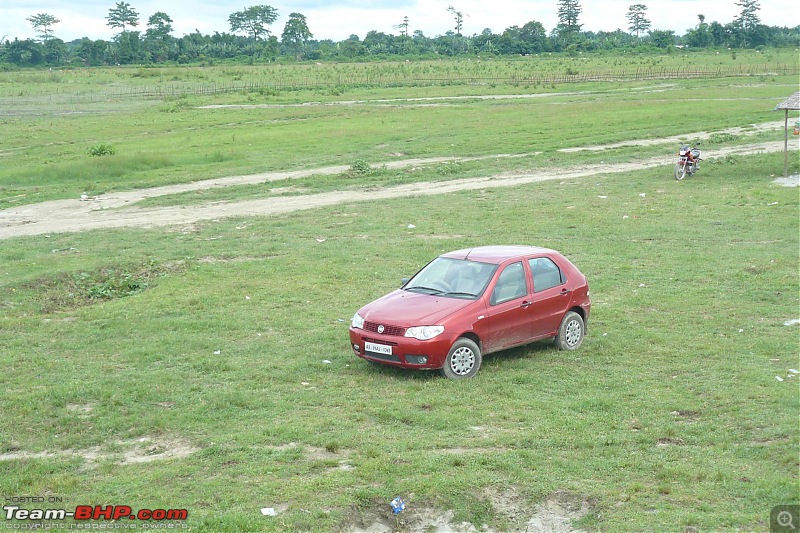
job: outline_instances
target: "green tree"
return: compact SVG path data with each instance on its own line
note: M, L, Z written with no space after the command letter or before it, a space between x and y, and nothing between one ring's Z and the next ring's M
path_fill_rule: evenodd
M405 16L402 23L398 24L394 26L393 27L400 30L401 35L407 38L408 36L409 21L409 17Z
M79 43L75 52L78 57L82 60L85 66L99 66L103 64L105 55L108 45L105 41L101 40L93 41L84 37Z
M582 25L578 22L580 14L582 10L578 0L558 0L558 5L557 14L559 22L556 29L559 36L569 40L580 32Z
M31 66L38 66L44 63L45 51L43 45L31 39L21 41L16 38L13 42L8 42L5 46L5 56L7 61L13 64L26 67Z
M649 33L650 42L656 47L661 48L668 49L674 46L675 42L675 35L673 30L654 30Z
M543 25L537 21L530 21L523 26L519 31L519 38L522 43L524 43L524 53L530 54L533 53L539 53L545 50L547 42L547 34Z
M748 47L748 42L752 43L754 34L761 21L756 13L761 9L758 0L739 0L741 1L734 3L742 9L738 17L734 18L733 26L741 36L741 39L744 47Z
M53 26L61 22L61 20L52 15L45 13L40 13L27 18L26 19L32 26L34 30L38 32L43 41L46 42L53 36Z
M699 22L696 28L688 29L684 37L686 44L692 47L701 48L705 48L709 46L713 43L713 37L710 31L710 27L705 21L705 16L701 14L698 15Z
M62 65L66 60L69 54L66 44L60 38L50 38L43 43L45 54L45 61L50 65L56 66L57 65Z
M400 30L401 42L399 46L399 51L404 54L408 53L411 47L411 43L409 35L409 17L405 16L400 24L394 25L393 27Z
M352 58L364 55L365 51L363 44L357 35L351 34L347 39L337 44L337 53L345 57Z
M723 25L716 21L713 21L709 26L709 32L712 37L712 42L714 46L727 46L730 37L728 25L723 26Z
M455 33L448 31L445 35L452 38L451 45L450 54L454 56L470 46L471 45L471 41L464 39L461 34L463 26L463 21L465 14L457 10L452 5L447 7L447 11L453 15L455 21L455 25L454 27Z
M119 34L114 38L115 46L113 50L115 62L121 64L128 64L140 62L146 59L142 44L140 32L136 31L126 31Z
M232 33L240 32L244 32L250 35L254 41L258 41L262 36L269 36L270 32L267 26L271 25L277 18L277 10L269 5L250 6L242 11L232 13L228 18Z
M105 18L108 20L107 25L112 28L120 28L123 34L126 32L128 26L135 27L139 24L138 13L131 7L129 3L123 2L118 2L115 7L110 9L107 17Z
M291 13L286 23L281 37L282 43L286 49L295 55L296 59L301 60L304 55L304 50L308 41L313 38L313 34L309 30L305 16L299 13Z
M363 41L363 45L368 54L373 55L382 55L394 53L394 40L392 36L382 32L372 30L368 32Z
M148 20L148 27L145 33L144 42L145 49L151 60L155 62L160 62L167 58L173 42L174 38L170 35L173 30L172 24L173 20L164 12L155 12Z
M475 35L471 39L477 52L495 53L499 52L498 43L502 38L502 36L496 35L493 34L491 28L485 28L479 35Z
M456 24L454 28L457 36L461 36L461 31L463 27L463 21L464 15L462 12L458 11L452 6L448 6L447 11L453 15L455 20Z
M173 30L172 25L173 21L165 12L156 12L148 18L148 28L146 31L146 35L153 38L163 40L168 38Z
M643 4L635 4L630 6L626 17L628 20L630 25L628 29L631 33L635 33L636 37L639 38L640 34L649 30L652 22L645 17L647 6Z

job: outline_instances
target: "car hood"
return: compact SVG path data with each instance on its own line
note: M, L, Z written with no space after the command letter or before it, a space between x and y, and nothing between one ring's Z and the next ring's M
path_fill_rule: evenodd
M471 300L431 295L402 290L397 290L361 308L359 312L363 319L373 322L409 327L423 325L437 325L445 318L455 312L470 305L475 304L475 300Z

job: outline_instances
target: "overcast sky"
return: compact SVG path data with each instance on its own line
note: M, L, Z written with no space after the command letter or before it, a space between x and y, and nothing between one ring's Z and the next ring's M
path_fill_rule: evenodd
M315 39L344 40L354 33L361 39L371 30L392 34L400 34L395 27L408 17L410 34L419 29L428 37L442 35L454 28L454 18L447 10L450 5L464 14L462 35L480 34L487 27L497 34L511 26L521 26L532 20L541 22L548 32L557 25L557 0L248 0L207 2L200 0L131 0L127 2L139 15L139 31L145 32L148 18L157 11L165 12L173 21L174 36L179 37L198 30L203 34L230 32L228 15L254 5L270 5L278 11L278 19L270 28L272 34L279 37L291 12L304 14ZM741 11L735 0L581 0L582 12L579 21L587 31L602 31L627 30L628 23L625 16L630 5L644 2L653 29L672 30L681 35L698 23L697 14L704 14L707 22L716 21L724 25L732 21ZM0 38L37 38L26 18L42 13L51 14L62 21L54 27L55 36L67 42L84 37L109 40L120 30L108 28L105 16L117 5L117 0L0 0ZM800 11L796 0L760 0L761 10L757 13L763 23L772 26L795 26L800 24Z

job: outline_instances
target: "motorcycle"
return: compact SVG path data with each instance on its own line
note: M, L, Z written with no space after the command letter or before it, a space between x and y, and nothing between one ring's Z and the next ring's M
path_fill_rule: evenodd
M679 159L675 165L674 174L676 180L682 180L687 174L693 176L699 167L697 163L701 160L700 155L701 153L699 149L690 147L689 145L682 145L679 151ZM691 159L689 158L689 154L691 154Z

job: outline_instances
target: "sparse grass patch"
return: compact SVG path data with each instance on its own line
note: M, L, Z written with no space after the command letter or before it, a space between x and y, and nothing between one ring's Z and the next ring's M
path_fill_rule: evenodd
M707 142L710 144L721 144L728 143L738 138L738 135L723 132L721 133L713 133L709 138Z
M152 263L132 266L107 266L87 271L65 272L27 282L15 287L6 288L7 292L23 294L38 305L39 312L47 314L62 311L75 309L98 302L121 298L142 292L150 287L160 277L185 271L188 266L183 260L160 265Z

